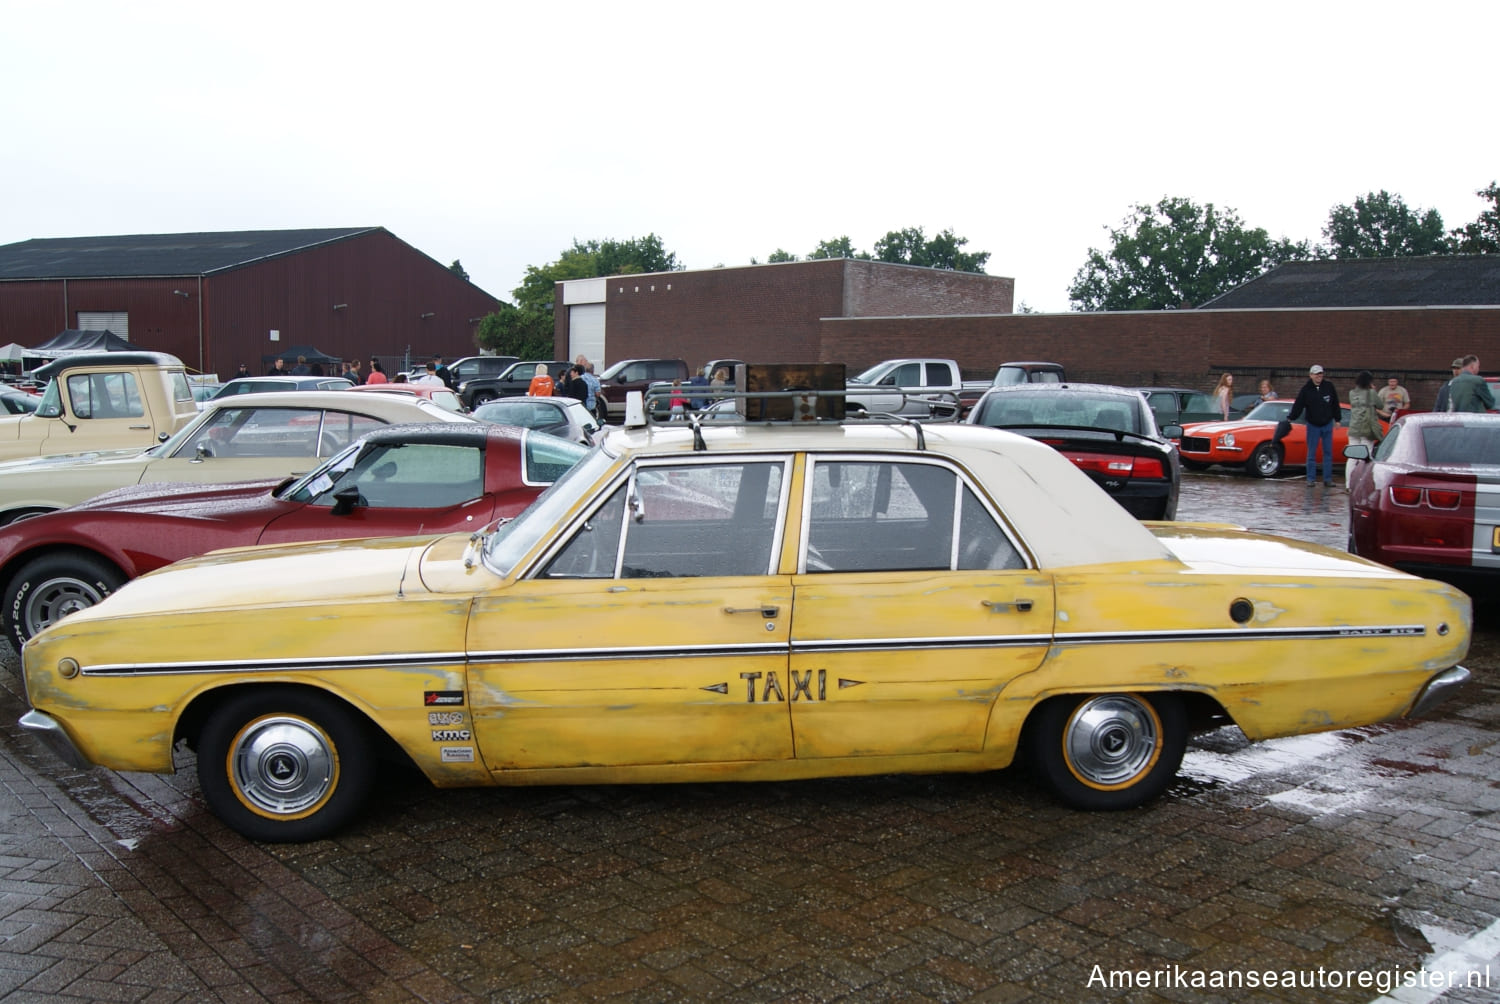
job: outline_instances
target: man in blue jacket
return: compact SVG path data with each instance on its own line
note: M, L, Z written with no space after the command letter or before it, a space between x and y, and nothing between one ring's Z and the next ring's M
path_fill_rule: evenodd
M1309 380L1301 389L1288 416L1289 420L1294 422L1305 414L1307 451L1306 458L1306 481L1310 486L1316 482L1316 451L1321 449L1322 457L1323 483L1332 486L1333 444L1333 428L1341 415L1341 406L1336 390L1325 380L1323 366L1315 364L1309 369Z

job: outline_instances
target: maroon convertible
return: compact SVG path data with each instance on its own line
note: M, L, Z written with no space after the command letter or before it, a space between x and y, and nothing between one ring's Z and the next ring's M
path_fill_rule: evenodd
M130 579L183 558L226 547L303 541L476 530L496 519L515 516L588 450L556 437L507 426L447 423L379 428L300 479L219 486L153 484L116 490L74 506L0 527L0 620L17 649L30 636L65 614L94 604Z

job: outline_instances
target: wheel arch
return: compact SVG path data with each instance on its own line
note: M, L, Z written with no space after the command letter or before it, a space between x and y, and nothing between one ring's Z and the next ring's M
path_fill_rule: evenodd
M6 594L19 570L38 558L72 554L106 562L122 574L127 581L140 574L128 557L118 552L98 550L76 542L56 541L44 541L24 550L12 554L0 568L0 595Z
M396 760L415 769L420 769L405 749L374 720L368 709L337 690L282 678L246 680L241 679L201 690L190 698L177 717L173 732L173 743L182 742L196 752L203 728L212 715L231 700L252 691L285 690L315 694L337 702L355 718L382 760Z
M1018 753L1028 748L1032 732L1043 708L1059 702L1074 701L1086 696L1133 693L1146 695L1171 694L1181 702L1186 716L1187 730L1190 735L1229 725L1238 725L1214 694L1202 690L1175 688L1168 686L1135 686L1129 687L1086 688L1042 695L1031 705L1015 737L1015 749Z

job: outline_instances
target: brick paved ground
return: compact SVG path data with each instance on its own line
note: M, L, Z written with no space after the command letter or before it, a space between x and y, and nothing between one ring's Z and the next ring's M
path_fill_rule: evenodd
M1125 994L1088 986L1093 969L1409 968L1500 918L1499 686L1490 656L1481 683L1434 721L1247 748L1232 734L1216 734L1190 754L1188 779L1160 804L1127 814L1091 815L1060 810L1018 776L883 778L789 784L439 791L404 773L387 774L379 803L339 839L295 846L251 845L221 828L199 805L191 772L171 778L69 772L12 724L21 710L10 663L0 693L0 989L8 1000L698 1000L1309 1000L1308 990L1217 994L1186 990ZM1318 999L1370 1001L1375 992L1333 988Z

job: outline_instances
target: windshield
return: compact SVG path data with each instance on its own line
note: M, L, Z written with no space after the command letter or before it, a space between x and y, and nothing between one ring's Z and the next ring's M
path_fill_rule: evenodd
M206 410L180 429L167 440L147 449L144 453L161 456L170 456L181 446L192 439L196 432L205 424L213 419L218 412L211 410Z
M498 528L485 543L483 556L486 566L501 576L509 575L517 563L547 534L560 524L569 511L616 460L601 449L594 449L564 473L519 516Z
M46 387L35 413L40 417L60 417L62 413L59 385L58 381L53 380Z
M849 382L868 384L874 384L881 380L892 365L888 362L883 362L869 368L858 375L851 378Z
M1293 404L1289 402L1283 402L1269 401L1257 406L1244 416L1245 421L1261 421L1278 422L1286 418Z
M631 360L622 360L605 369L598 377L601 381L615 379L619 372L621 372Z
M353 444L310 472L277 493L278 498L289 501L304 502L333 486L338 477L350 469L364 444L362 440Z

